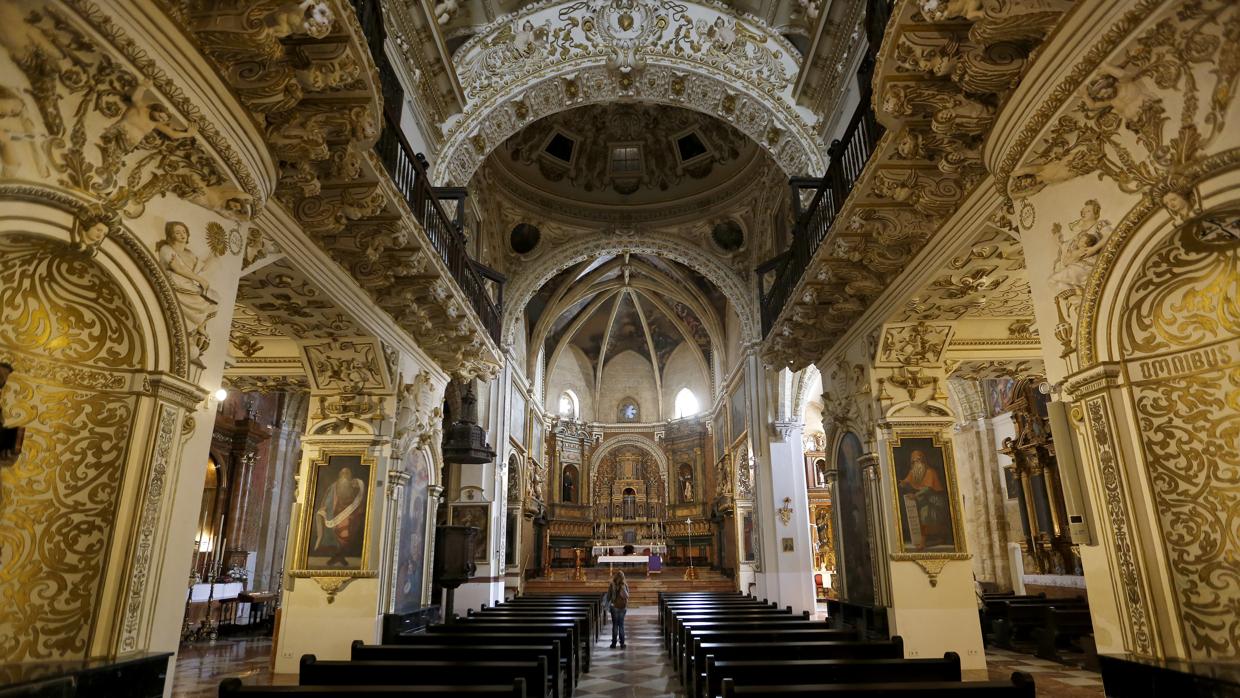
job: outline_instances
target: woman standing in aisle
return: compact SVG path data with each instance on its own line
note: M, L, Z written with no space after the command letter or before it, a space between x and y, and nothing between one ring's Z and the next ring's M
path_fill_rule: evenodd
M629 596L629 590L622 571L616 570L608 590L607 598L612 622L612 639L610 647L615 649L618 636L621 649L625 647L625 633L624 622Z

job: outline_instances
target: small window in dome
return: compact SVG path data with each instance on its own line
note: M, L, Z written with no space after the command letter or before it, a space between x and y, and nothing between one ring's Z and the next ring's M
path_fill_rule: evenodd
M571 163L575 144L573 140L562 134L557 132L553 136L549 141L544 149L547 154L566 163Z
M703 155L708 152L706 147L696 132L691 132L678 138L676 142L681 162L686 162Z

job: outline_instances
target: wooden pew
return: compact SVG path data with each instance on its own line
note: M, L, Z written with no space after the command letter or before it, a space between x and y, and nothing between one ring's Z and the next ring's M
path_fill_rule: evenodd
M464 646L460 645L368 645L358 640L352 643L350 660L358 661L453 661L483 658L489 661L537 661L540 657L546 660L550 675L551 695L555 698L568 698L571 694L573 679L566 666L561 666L560 654L557 645L500 645L478 644ZM557 671L550 671L550 667L558 667Z
M578 631L580 636L591 641L598 641L598 625L594 620L592 610L587 606L577 607L559 606L555 607L512 605L502 604L494 607L484 607L478 611L472 611L467 612L467 617L514 617L537 618L559 621L572 621L578 624Z
M862 638L868 637L878 639L886 638L889 634L887 614L885 609L881 607L856 604L834 599L828 599L826 603L828 620L833 627L842 628L854 627L858 630Z
M743 698L747 696L776 696L782 698L816 698L822 696L835 698L1035 698L1035 687L1032 677L1022 672L1014 672L1008 681L967 682L931 682L844 684L800 684L783 686L761 685L739 685L731 679L724 679L722 683L722 698Z
M888 641L842 642L828 641L768 643L746 643L704 642L699 645L704 665L712 661L747 660L753 661L768 660L831 660L844 659L857 660L902 659L904 655L903 641L899 635ZM707 677L708 686L704 686L711 696L721 693L720 677ZM702 672L694 683L694 687L704 683Z
M749 603L742 605L707 605L695 603L691 605L667 605L660 614L660 629L668 639L672 636L676 618L681 616L711 614L744 613L771 613L790 614L790 609L780 609L774 604L765 604ZM671 642L665 642L669 647Z
M445 645L467 647L482 644L505 645L524 645L528 646L553 645L559 654L560 664L565 665L574 684L580 679L581 667L577 659L578 655L572 651L570 644L570 636L565 632L545 633L526 633L516 632L509 628L510 632L498 632L473 634L459 633L431 633L423 632L398 636L396 644L408 646ZM549 666L555 662L549 661Z
M512 598L508 603L542 602L553 601L567 601L588 603L596 609L600 618L605 617L606 605L606 592L585 592L565 593L543 592L533 592Z
M532 698L547 698L549 670L545 657L530 661L351 661L318 660L312 653L301 657L299 679L300 686L343 686L462 685L504 685L519 678L525 681L526 695Z
M455 698L462 695L471 698L526 698L525 681L518 677L510 686L498 685L448 686L443 685L405 686L263 686L243 685L241 680L235 677L222 680L219 692L220 698L232 698L238 696L265 698L321 698L334 695L339 698L382 698L408 696L419 698Z
M566 634L561 647L566 647L583 673L589 673L592 643L579 635L576 624L571 622L561 622L545 621L531 622L525 619L481 618L468 617L451 624L432 625L426 629L426 634L453 634L482 635L498 633L515 633L536 634L559 633Z
M705 669L706 677L698 698L717 698L722 691L722 681L726 678L737 684L748 686L827 683L838 684L872 683L876 681L895 683L935 681L961 681L960 657L952 651L937 659L866 659L726 660L717 660L708 656Z
M853 631L835 631L824 622L811 620L807 614L795 616L743 617L710 616L706 617L697 616L685 618L683 623L678 623L678 627L671 639L672 645L670 653L673 659L673 668L678 667L680 659L692 645L692 638L695 631L754 630L789 628L794 629L813 629L830 630L841 634L840 639L854 639L855 635ZM842 636L847 632L847 637Z
M1063 661L1057 650L1061 642L1092 635L1092 619L1088 607L1075 607L1063 608L1050 605L1042 609L1041 625L1033 630L1033 636L1037 644L1036 656L1053 661ZM1090 642L1091 647L1082 648L1089 654L1093 646Z
M808 611L798 615L792 615L790 607L787 611L772 609L735 611L675 613L665 633L665 646L673 656L678 647L683 647L685 626L727 622L733 623L754 622L773 622L777 623L796 622L807 622L811 619Z
M686 649L680 656L679 672L682 684L691 691L695 681L699 680L704 667L705 655L701 650L701 645L710 642L784 643L789 642L825 641L846 642L857 640L855 631L828 628L825 624L814 628L799 628L794 629L790 626L760 629L754 628L735 630L716 629L702 630L694 630L686 643Z
M1031 601L1004 601L998 602L992 624L994 629L994 641L997 646L1010 650L1015 649L1015 643L1019 640L1027 639L1034 629L1042 625L1044 609L1052 605L1061 609L1089 609L1084 599L1078 598Z

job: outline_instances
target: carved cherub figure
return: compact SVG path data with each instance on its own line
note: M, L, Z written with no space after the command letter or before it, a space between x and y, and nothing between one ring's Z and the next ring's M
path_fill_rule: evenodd
M151 82L147 80L139 84L129 98L127 107L119 120L113 124L101 134L105 160L116 157L123 157L136 148L153 132L158 132L172 140L176 140L195 136L198 130L197 125L192 123L184 128L174 127L172 114L165 105L161 103L151 89Z
M1097 200L1091 199L1085 202L1078 219L1069 223L1067 233L1059 223L1052 225L1052 230L1058 241L1060 248L1050 280L1061 289L1070 289L1079 290L1085 286L1093 267L1093 258L1101 252L1111 231L1111 222L1100 218L1101 207Z
M304 34L316 39L325 38L331 31L335 20L334 15L329 5L321 0L294 0L280 6L265 17L263 22L276 38L284 38L295 35Z

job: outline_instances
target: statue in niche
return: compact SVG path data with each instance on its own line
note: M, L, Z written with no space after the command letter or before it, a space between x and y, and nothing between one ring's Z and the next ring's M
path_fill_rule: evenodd
M693 496L693 480L692 469L689 464L681 464L678 469L679 493L681 503L691 503L694 501Z
M194 352L192 361L201 366L201 355L210 345L210 339L205 326L217 313L218 300L210 288L210 284L204 275L209 263L201 261L188 247L190 234L188 226L182 222L172 221L165 226L165 239L157 244L157 253L162 267L176 293L191 336Z
M569 467L564 470L562 480L562 501L566 503L576 503L577 481L575 473L575 468Z

